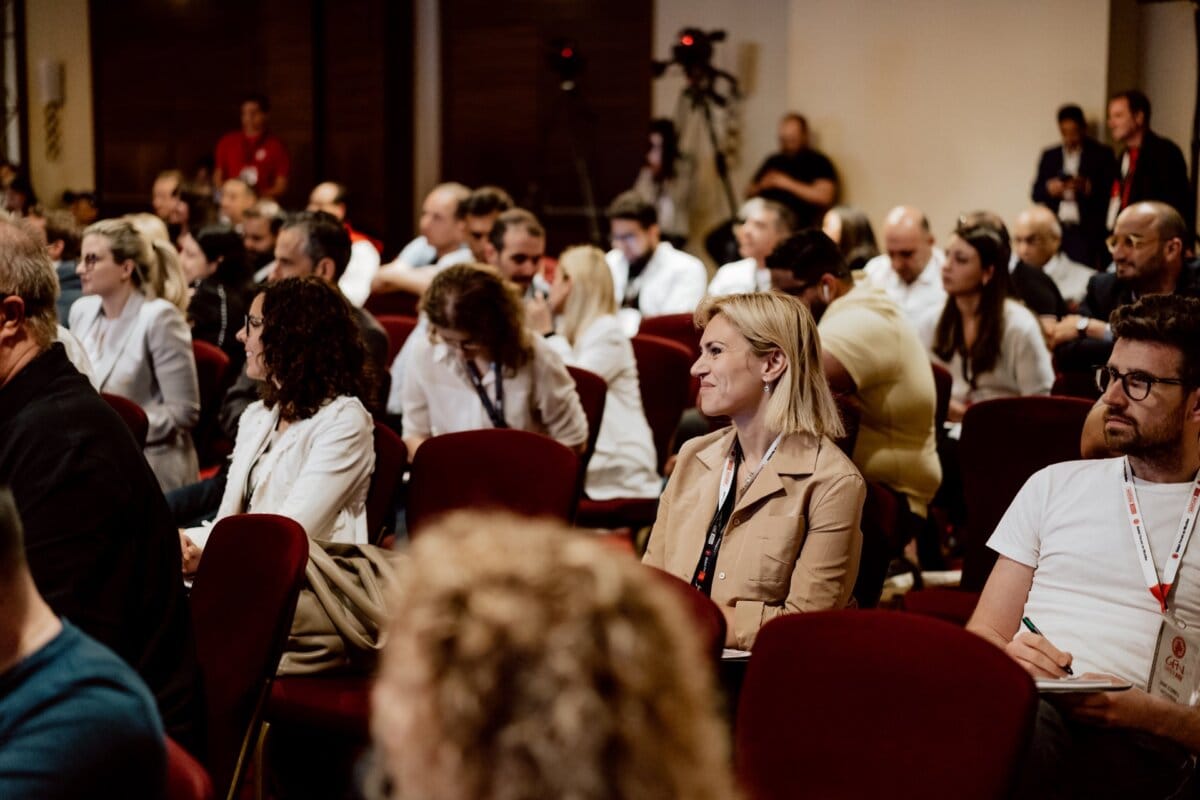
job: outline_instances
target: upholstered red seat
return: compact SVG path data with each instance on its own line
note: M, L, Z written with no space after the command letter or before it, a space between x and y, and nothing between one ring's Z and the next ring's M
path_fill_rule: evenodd
M148 419L146 413L137 403L124 397L108 393L101 393L102 398L113 408L126 424L140 447L144 449L148 436Z

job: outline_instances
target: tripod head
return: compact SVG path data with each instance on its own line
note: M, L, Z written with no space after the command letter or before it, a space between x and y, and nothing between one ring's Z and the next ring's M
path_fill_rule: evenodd
M710 102L722 107L740 95L736 78L730 73L716 68L712 63L714 44L726 40L726 32L722 30L705 31L695 27L688 27L681 30L672 49L672 59L662 61L652 61L652 72L655 78L662 77L673 66L680 66L687 81L684 94L695 108ZM724 81L724 93L718 89L718 81Z

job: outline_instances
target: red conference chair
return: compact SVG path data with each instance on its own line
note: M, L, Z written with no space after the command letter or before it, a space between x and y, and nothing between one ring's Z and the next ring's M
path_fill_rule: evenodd
M208 541L189 597L196 649L205 687L207 766L219 796L233 800L260 732L262 713L289 632L308 559L309 543L303 528L293 520L278 515L250 514L228 517L217 523Z
M724 649L727 630L727 622L719 607L707 596L694 588L687 582L665 571L652 567L646 567L661 578L661 583L669 589L684 605L689 616L694 622L705 646L706 651L712 654L715 661L720 659Z
M129 428L140 447L144 448L148 437L148 419L144 410L136 403L124 397L108 393L101 393L102 398L113 408Z
M602 377L583 368L568 366L567 369L574 381L588 425L588 435L585 452L580 460L580 490L582 493L587 466L594 452L604 412L608 385Z
M377 317L384 315L417 317L420 298L418 295L405 291L396 291L383 293L372 293L364 303L364 309Z
M222 436L218 422L219 411L226 391L236 375L231 374L229 357L223 350L206 342L193 340L192 345L197 371L201 407L199 420L192 432L201 468L210 467L218 463L229 453L228 448L222 452L217 443Z
M366 503L368 533L372 541L379 541L390 529L391 516L395 505L396 493L408 464L407 448L400 436L389 427L379 422L374 423L374 435L375 464L369 487Z
M895 799L939 797L1006 798L1032 730L1037 699L1032 679L1000 649L958 628L931 618L885 611L830 611L787 615L770 622L759 632L741 693L735 733L735 758L751 800L779 800L800 797L835 797L847 800L886 797Z
M699 358L702 332L695 326L693 314L689 313L682 313L649 317L645 317L640 321L638 334L663 338L679 343L688 350L693 362Z
M1033 473L1049 464L1080 459L1080 440L1083 424L1093 404L1080 398L1032 396L989 400L972 405L964 415L959 451L966 510L966 528L962 588L971 591L981 591L996 560L995 554L985 544L1018 491Z
M673 340L652 336L639 334L630 339L638 369L640 393L644 412L653 436L658 460L657 466L660 474L670 454L671 441L684 411L689 403L690 368L695 361L687 347Z
M167 800L212 800L214 793L212 781L204 767L184 749L168 736L166 740L167 762Z
M440 514L460 509L500 508L526 516L548 516L571 521L577 497L578 458L574 452L547 436L514 429L479 429L431 437L420 446L412 460L407 509L409 536L415 536Z
M376 315L377 320L387 333L389 344L387 359L389 365L393 362L406 341L417 325L418 321L416 317L391 314Z

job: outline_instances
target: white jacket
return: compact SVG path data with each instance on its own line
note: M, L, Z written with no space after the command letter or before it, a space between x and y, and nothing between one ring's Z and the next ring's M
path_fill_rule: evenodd
M225 489L216 520L239 513L272 513L295 519L312 538L336 542L361 544L369 542L365 504L375 461L373 442L374 422L358 398L341 396L329 401L310 418L293 422L268 449L272 432L278 424L278 407L268 410L261 400L249 405L241 416ZM188 530L188 535L201 548L209 535L206 528ZM261 456L257 484L250 488L250 473Z
M642 317L693 312L705 296L708 280L707 270L700 260L684 252L676 250L669 242L660 242L649 262L638 278L639 285L637 308L621 308L617 314L623 330L628 337L636 334ZM615 296L620 304L625 296L629 279L629 264L622 252L614 248L605 256L613 278Z

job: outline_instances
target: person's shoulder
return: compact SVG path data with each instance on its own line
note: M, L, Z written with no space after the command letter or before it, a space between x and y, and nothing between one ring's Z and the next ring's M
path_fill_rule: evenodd
M696 268L704 269L703 263L696 257L684 251L675 248L669 241L660 242L656 251L656 256L661 254L664 261L673 265L679 270L690 270Z
M1023 331L1032 329L1037 331L1041 336L1041 329L1036 316L1027 306L1015 299L1007 298L1004 304L1004 315L1006 324L1017 328Z
M339 395L331 400L317 412L317 416L324 415L329 417L351 422L357 425L373 428L374 422L372 416L358 397L349 395Z
M138 313L145 316L152 321L159 321L176 317L183 318L183 313L173 304L169 301L163 298L146 298L143 302Z
M710 433L687 440L681 447L678 454L677 463L682 466L696 458L700 454L732 436L733 430L731 426L726 426ZM721 449L729 449L726 445Z
M98 312L101 302L101 298L97 295L82 295L72 304L69 315L70 327L75 327L74 323L85 319L90 316L94 316Z
M235 147L239 146L243 135L240 130L233 130L221 135L217 142L217 149Z
M1059 497L1057 493L1066 490L1075 489L1086 492L1097 491L1110 491L1111 487L1103 482L1107 476L1119 475L1119 465L1121 457L1098 459L1080 459L1055 463L1044 467L1034 472L1026 482L1027 487L1040 487L1052 497Z

